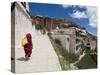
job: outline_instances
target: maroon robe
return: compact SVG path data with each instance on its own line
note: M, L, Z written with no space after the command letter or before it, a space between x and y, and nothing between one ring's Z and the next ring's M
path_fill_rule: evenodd
M29 33L25 35L27 36L26 37L28 42L25 46L24 44L25 57L31 57L33 45L32 44L32 37L30 33Z

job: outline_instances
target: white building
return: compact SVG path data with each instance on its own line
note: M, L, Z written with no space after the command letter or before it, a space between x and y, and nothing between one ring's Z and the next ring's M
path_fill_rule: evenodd
M86 41L85 41L83 37L81 37L86 35L86 31L83 29L75 27L71 27L69 28L62 29L56 30L58 29L51 30L52 34L52 37L55 39L59 39L60 40L62 45L64 49L66 49L67 52L72 53L78 55L80 55L82 51L81 45L85 44L86 43L88 42Z
M59 39L60 40L63 47L67 52L75 54L76 52L76 38L75 29L73 28L70 28L66 29L62 29L56 30L57 29L53 30L50 31L54 33L51 35L54 39ZM63 32L63 33L62 34L62 32Z

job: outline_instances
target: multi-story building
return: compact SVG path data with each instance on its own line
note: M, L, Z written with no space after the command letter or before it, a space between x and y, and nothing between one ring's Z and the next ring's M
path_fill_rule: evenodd
M58 28L62 29L60 28L66 28L64 27L68 26L67 22L65 22L65 19L61 18L63 19L59 18L53 18L45 17L38 15L37 16L33 16L33 17L34 24L38 25L36 24L44 26L49 30Z
M68 27L70 28L60 29L55 29L51 30L51 36L56 39L58 39L62 42L61 43L64 48L64 50L65 48L67 52L72 53L77 55L81 54L82 48L81 50L81 45L82 45L85 43L83 42L87 43L84 41L82 36L81 36L83 33L79 33L78 29L75 27L76 28L72 27ZM81 28L81 30L82 30L82 29ZM84 34L85 34L86 33L84 33Z

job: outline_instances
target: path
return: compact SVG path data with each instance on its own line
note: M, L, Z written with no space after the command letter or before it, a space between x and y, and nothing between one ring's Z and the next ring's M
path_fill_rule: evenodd
M57 71L61 70L61 68L58 57L55 52L49 39L47 35L37 35L37 36L33 38L33 40L34 46L33 44L34 47L31 59L28 61L27 62L23 60L24 53L23 48L21 48L17 50L16 51L16 64L15 62L16 66L16 73L20 73L33 72L49 71Z
M85 56L85 55L84 51L82 55L81 54L77 61L71 64L70 65L71 69L78 69L78 67L74 65L79 62L80 62L83 57Z

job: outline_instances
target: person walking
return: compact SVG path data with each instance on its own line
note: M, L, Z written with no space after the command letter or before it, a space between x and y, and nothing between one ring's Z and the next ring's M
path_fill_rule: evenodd
M27 33L26 36L22 42L24 42L24 44L22 44L24 48L25 55L25 59L26 61L30 59L32 52L33 46L32 41L32 37L30 33Z

